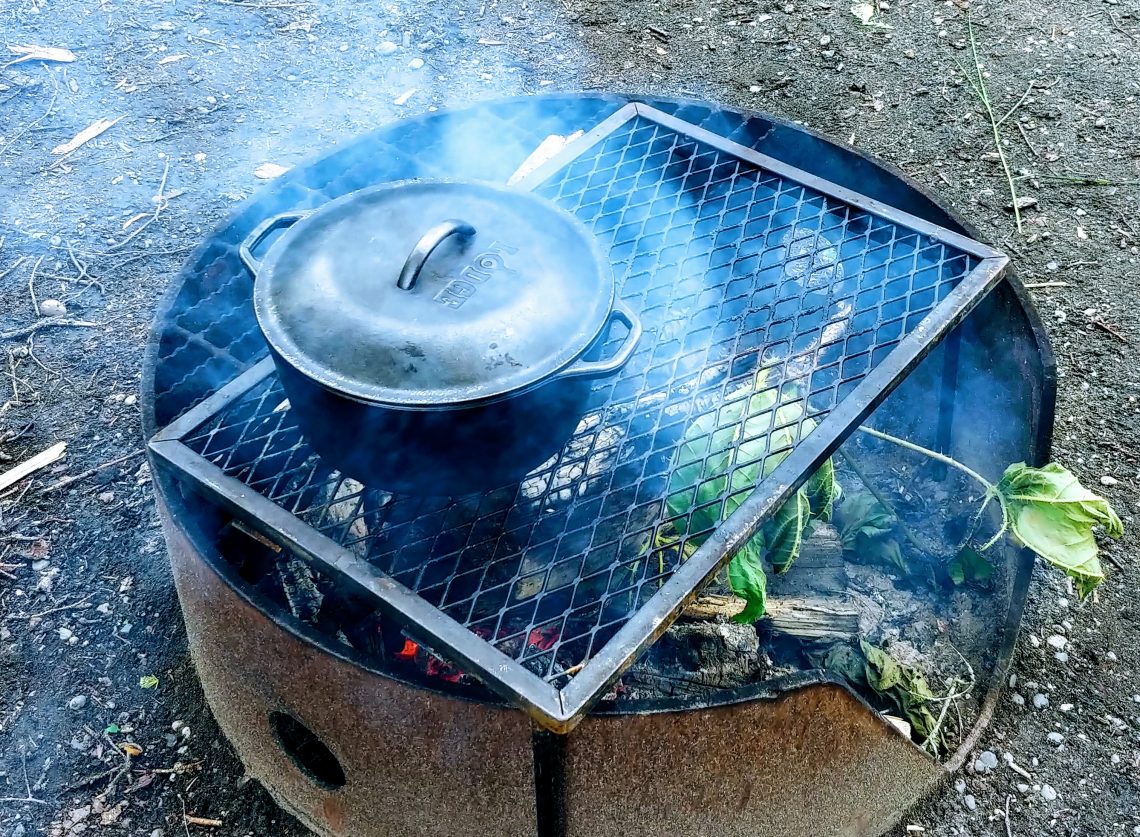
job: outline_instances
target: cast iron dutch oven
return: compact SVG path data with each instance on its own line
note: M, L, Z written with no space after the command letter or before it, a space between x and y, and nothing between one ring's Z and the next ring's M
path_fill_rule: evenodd
M642 330L637 316L617 298L608 262L592 236L576 219L537 195L482 183L410 181L355 191L309 213L274 216L254 229L239 252L255 279L254 308L299 426L315 450L333 466L366 483L395 492L456 495L515 482L561 449L580 421L593 380L617 372L631 357ZM629 331L611 358L599 358L614 319L623 322ZM288 227L259 262L252 252L273 230Z

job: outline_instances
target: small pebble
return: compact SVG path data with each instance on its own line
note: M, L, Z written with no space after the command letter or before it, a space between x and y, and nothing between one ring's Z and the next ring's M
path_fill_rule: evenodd
M62 641L66 641L70 640L73 636L73 632L69 629L65 627L60 627L57 632L59 639Z
M68 700L68 708L74 710L81 710L87 705L87 697L83 695L77 695Z
M1040 791L1042 798L1049 802L1056 800L1058 795L1055 789L1051 785L1043 784Z
M1017 674L1012 672L1009 676L1008 685L1011 690L1016 687L1018 680Z
M1030 789L1029 785L1023 782L1016 784L1016 786L1019 792L1023 794L1027 793Z
M974 796L970 794L966 794L963 798L963 802L967 808L971 811L976 810L977 806L976 800Z
M1058 651L1063 651L1068 643L1068 640L1064 636L1057 634L1053 634L1047 638L1047 644Z
M1112 662L1116 662L1118 658L1114 651L1108 651L1105 658Z
M1119 754L1112 754L1110 760L1112 764L1116 765L1120 764L1121 760Z
M114 493L110 491L99 493L98 497L99 501L106 504L112 503L114 501L115 497Z
M821 46L827 46L833 41L830 35L825 35L820 38L819 42Z
M1075 706L1071 703L1062 703L1059 708L1061 712L1070 712Z
M965 780L959 777L955 782L954 786L956 791L961 794L965 792L967 786Z
M397 44L391 41L385 40L378 45L377 50L380 55L388 55L394 53L398 48Z
M993 751L986 750L981 753L976 760L974 766L977 773L984 773L997 768L999 763L997 755Z
M40 317L57 317L64 316L67 312L66 306L61 300L50 298L39 302Z
M1067 664L1069 660L1069 656L1067 652L1062 651L1054 654L1055 659L1059 662L1063 664Z
M1048 733L1047 738L1048 741L1055 746L1060 746L1064 741L1064 736L1060 733L1055 731Z
M1033 706L1039 710L1043 710L1049 706L1049 699L1044 693L1036 693L1033 698Z
M1101 484L1107 486L1113 486L1118 484L1119 480L1109 475L1103 475L1100 479Z
M164 831L160 828L156 828L150 832L149 837L164 837Z
M421 69L425 63L422 58L417 57L411 60L408 65L409 68L415 70Z

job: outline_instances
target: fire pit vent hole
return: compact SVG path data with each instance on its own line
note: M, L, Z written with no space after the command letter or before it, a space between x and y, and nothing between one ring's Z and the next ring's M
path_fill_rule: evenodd
M328 747L309 729L292 716L281 712L270 712L270 721L281 747L292 759L306 776L326 788L335 789L345 786L346 778L340 763Z

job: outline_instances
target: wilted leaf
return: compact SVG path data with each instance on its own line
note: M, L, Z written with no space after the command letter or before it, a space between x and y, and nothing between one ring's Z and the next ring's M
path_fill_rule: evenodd
M849 645L836 645L831 648L823 662L823 667L827 670L841 675L855 686L863 687L867 685L865 668L866 662L864 656Z
M803 532L809 520L810 507L806 493L801 488L767 521L761 531L767 556L777 573L781 574L787 571L798 556L801 548Z
M889 564L906 573L910 571L905 559L902 555L898 541L894 538L882 537L870 537L860 534L856 539L855 553L859 558L868 562L875 562Z
M913 667L900 663L884 650L873 645L865 640L860 640L860 647L866 660L864 668L867 685L878 694L892 701L911 725L913 730L924 741L930 739L938 723L930 709L930 704L936 699L922 673ZM935 740L935 747L941 743Z
M120 749L129 756L134 757L141 755L143 751L141 747L134 743L130 742L123 742L118 745Z
M961 585L968 582L986 584L992 576L993 567L978 551L969 546L965 546L947 565L947 571L950 578L955 585Z
M835 476L835 471L832 459L828 458L816 471L803 487L809 501L811 517L826 522L830 522L834 509L834 504L840 498L841 490Z
M1007 512L1009 525L1020 542L1073 578L1080 596L1085 597L1103 580L1104 574L1098 555L1099 551L1093 532L1093 526L1102 526L1110 537L1119 538L1123 533L1123 525L1107 500L1083 487L1075 476L1058 464L1052 462L1039 470L1018 462L1007 469L995 489Z
M744 610L733 617L733 621L744 624L750 624L760 619L765 612L766 596L766 577L761 562L760 552L751 541L734 556L729 564L727 573L730 586L734 593L744 599L746 604Z
M841 539L845 549L851 550L856 548L859 537L877 538L889 533L896 522L894 516L883 507L870 493L860 491L847 494L838 508L837 513Z
M159 684L159 677L152 675L146 675L141 677L140 676L139 684L142 689L149 689L156 688Z
M885 651L869 643L865 640L861 640L860 645L867 660L866 679L871 688L880 693L887 692L899 684L902 676L902 670L898 663Z

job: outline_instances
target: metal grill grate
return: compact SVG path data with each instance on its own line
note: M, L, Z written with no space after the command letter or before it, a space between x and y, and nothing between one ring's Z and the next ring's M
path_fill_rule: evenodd
M328 467L304 443L268 359L156 437L155 451L270 534L378 590L390 577L405 588L393 606L436 652L473 671L554 728L571 723L669 619L778 503L906 373L997 279L1005 258L980 245L773 161L650 108L630 105L611 117L525 181L538 192L579 216L608 248L621 297L639 311L646 332L634 357L618 376L596 384L583 419L568 445L518 485L460 498L410 498L361 485ZM732 452L698 516L671 517L679 495L696 489L670 481L672 474L726 448ZM752 498L713 534L716 524L751 494ZM758 492L750 476L758 471L769 475Z

